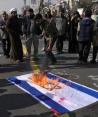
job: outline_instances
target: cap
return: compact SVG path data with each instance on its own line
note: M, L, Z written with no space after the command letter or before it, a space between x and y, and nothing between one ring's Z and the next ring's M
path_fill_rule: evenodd
M17 12L17 9L15 8L11 8L10 11L10 13L15 12Z

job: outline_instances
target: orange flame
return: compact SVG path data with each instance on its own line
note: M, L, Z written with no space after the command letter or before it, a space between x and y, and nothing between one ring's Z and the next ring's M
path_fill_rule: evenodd
M33 73L32 76L32 81L37 84L43 87L48 84L48 79L45 73L43 72L36 74Z
M55 87L59 85L59 83L58 79L54 80L55 79L48 79L47 75L46 75L45 71L41 71L38 73L33 73L32 75L32 79L31 77L32 82L36 84L49 90L53 90Z

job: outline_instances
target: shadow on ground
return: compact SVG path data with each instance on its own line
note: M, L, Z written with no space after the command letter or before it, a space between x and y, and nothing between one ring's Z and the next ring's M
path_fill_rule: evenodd
M0 89L0 94L6 92L8 90L4 89Z
M26 62L15 64L2 64L0 67L0 73L12 72L19 71L17 72L21 71L20 72L30 71L31 70L31 66L29 62L28 61L24 61Z
M53 113L49 112L45 112L47 113L43 113L39 115L33 115L35 114L31 115L18 115L13 117L54 117Z
M5 79L0 79L0 87L4 87L12 85L13 84L9 82ZM1 89L0 90L2 93Z
M0 109L0 117L11 117L11 112L5 111L7 110Z
M4 110L11 110L23 108L34 105L38 103L38 101L37 101L33 98L27 94L6 94L1 96L0 97L0 108L2 108Z
M49 112L45 112L47 113L43 113L39 115L18 115L13 117L56 117L58 116L55 116L53 113ZM76 114L72 112L68 112L70 113L66 113L62 115L61 117L72 117L76 117ZM60 117L59 115L58 117L59 117Z
M64 64L60 63L62 64L58 63L54 65L52 65L52 68L50 64L50 67L51 69L62 69L66 68L75 69L79 68L77 69L86 68L98 68L98 63L94 64L88 64L90 63L85 64L73 63L66 63Z

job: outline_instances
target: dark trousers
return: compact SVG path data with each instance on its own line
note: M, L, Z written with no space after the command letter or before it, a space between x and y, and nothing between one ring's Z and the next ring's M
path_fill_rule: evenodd
M4 55L9 56L10 50L11 45L9 37L6 39L2 39L2 46Z
M63 44L64 38L66 36L62 35L60 36L58 36L56 43L57 52L62 52L63 48Z
M76 40L70 41L69 39L68 52L71 53L78 53L79 52L78 41Z
M12 33L10 34L11 46L11 53L10 58L13 60L21 60L19 61L23 60L23 55L22 44L20 39L20 35L16 33Z
M47 42L44 36L44 49L45 49L47 45Z
M71 53L78 53L79 50L77 38L77 30L73 29L71 29L69 35L69 39L68 48L68 52Z
M97 54L98 50L98 46L94 46L96 47L93 47L93 56L92 60L95 61L96 59Z
M52 63L56 62L56 59L53 53L52 52L52 48L56 40L56 38L55 36L52 40L51 49L51 51L47 51L47 49L49 46L49 40L46 40L46 47L45 49L46 57L48 60L49 58Z
M86 62L87 62L88 57L91 45L91 41L88 40L88 41L79 42L79 60Z

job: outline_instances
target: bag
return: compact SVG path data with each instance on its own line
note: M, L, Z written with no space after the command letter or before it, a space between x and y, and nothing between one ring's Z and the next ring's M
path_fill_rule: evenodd
M28 55L27 54L26 41L26 36L25 35L21 37L23 41L22 42L23 55L24 56Z

